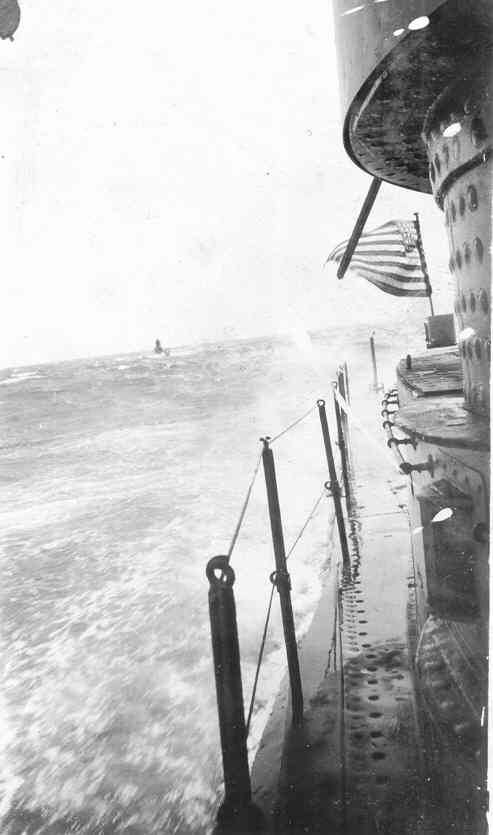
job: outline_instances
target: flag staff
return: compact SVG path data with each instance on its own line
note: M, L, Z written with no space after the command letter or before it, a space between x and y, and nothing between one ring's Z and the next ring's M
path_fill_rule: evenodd
M417 246L420 258L422 270L424 275L424 279L428 290L428 297L430 305L431 315L434 316L434 311L432 299L432 288L429 276L422 240L418 212L414 212L415 220L415 224L417 235Z
M373 206L382 182L379 178L374 177L358 217L352 233L338 267L337 272L337 278L342 279L345 274L355 250L367 219Z

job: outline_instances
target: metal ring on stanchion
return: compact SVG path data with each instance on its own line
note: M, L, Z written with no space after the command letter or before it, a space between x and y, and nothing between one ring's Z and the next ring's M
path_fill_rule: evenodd
M325 406L325 400L323 399L318 399L316 402L317 407Z
M283 572L276 570L269 575L270 582L275 586L278 591L280 586L283 585L288 589L291 590L291 585L290 576L289 572Z
M324 484L324 487L327 491L327 497L329 497L334 494L333 493L333 487L331 482L327 480ZM345 492L342 489L339 483L340 482L336 482L336 486L341 497L345 498L346 496Z
M206 575L211 586L222 587L227 586L232 587L235 581L235 574L233 569L229 563L227 555L220 555L211 558L207 564L206 571ZM215 572L220 570L222 572L219 578Z

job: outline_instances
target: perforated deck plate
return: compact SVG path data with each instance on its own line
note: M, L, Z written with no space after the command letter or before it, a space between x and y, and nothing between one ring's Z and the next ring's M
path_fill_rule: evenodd
M409 575L409 528L406 514L390 510L386 516L380 495L377 502L367 487L368 502L359 521L357 533L353 537L353 563L351 571L344 580L342 593L341 630L344 682L345 832L352 835L367 833L388 833L393 835L419 832L420 802L423 786L422 770L419 758L419 728L417 723L408 645L408 631L413 579Z
M411 544L408 517L404 505L408 498L407 481L398 471L390 451L369 443L367 437L355 429L352 435L355 506L349 520L351 567L342 578L339 605L337 653L333 653L333 596L321 601L315 621L319 625L310 631L301 648L301 667L304 672L306 655L314 683L305 690L305 718L301 728L286 727L279 779L272 766L272 757L268 757L261 777L272 772L272 786L269 792L254 788L255 798L265 811L268 831L283 835L431 835L452 831L433 819L429 777L421 756L425 746L414 695L411 661L415 650L415 596L411 562ZM358 402L354 394L353 405L358 415L368 414L368 398ZM313 653L321 655L314 672ZM378 405L375 398L375 438ZM333 556L341 553L336 543Z

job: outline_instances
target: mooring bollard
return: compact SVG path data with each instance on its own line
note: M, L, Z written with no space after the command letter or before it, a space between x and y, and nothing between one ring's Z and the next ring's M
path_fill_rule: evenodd
M341 501L341 493L336 471L326 412L325 403L324 399L319 399L317 403L319 414L330 479L330 487L333 498L343 561L344 566L349 564L349 552L346 533L344 518Z
M260 814L252 802L244 711L238 634L233 587L235 576L226 556L217 556L208 561L206 572L209 583L209 607L216 688L224 777L225 797L218 814L219 826L227 825L228 831L235 832L255 831L255 825L246 829L247 823L258 824Z
M285 641L292 702L292 716L293 724L301 724L303 717L303 695L291 598L291 589L290 578L287 568L282 524L273 453L269 445L269 438L262 438L263 446L262 456L266 486L276 568L271 578L277 589L279 594L284 635Z

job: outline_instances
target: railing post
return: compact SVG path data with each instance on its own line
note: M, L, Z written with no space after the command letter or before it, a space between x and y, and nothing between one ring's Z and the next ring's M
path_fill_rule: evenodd
M292 701L292 716L293 724L301 724L303 717L303 697L295 630L290 590L291 590L290 578L287 569L285 549L274 461L272 450L269 445L269 438L263 438L263 449L262 456L268 501L269 512L276 568L273 581L279 593L283 627L286 649Z
M348 402L346 387L346 381L345 372L343 368L339 367L337 374L337 387L343 399ZM348 434L348 419L345 411L343 409L341 416L342 425L344 437L345 442L347 442Z
M376 360L375 345L374 334L372 333L370 337L370 345L372 361L373 371L373 387L374 391L378 391L380 389L380 385L378 382L377 367Z
M348 459L344 431L341 414L341 410L334 390L334 406L338 437L338 442L340 453L342 476L344 486L344 490L346 498L346 504L349 513L351 506L351 488L348 469Z
M349 375L347 362L344 362L344 367L343 365L344 372L345 384L346 400L349 405L351 401L350 398Z
M341 493L336 471L326 412L325 402L322 398L317 401L323 438L330 478L330 486L333 498L341 548L343 562L344 566L349 564L349 552L341 500Z
M243 700L239 644L233 587L235 576L226 556L217 556L208 561L206 572L209 583L209 607L212 643L223 765L225 797L218 814L220 824L228 823L228 831L244 832L247 821L257 820L259 814L252 801ZM215 573L221 571L220 577Z

